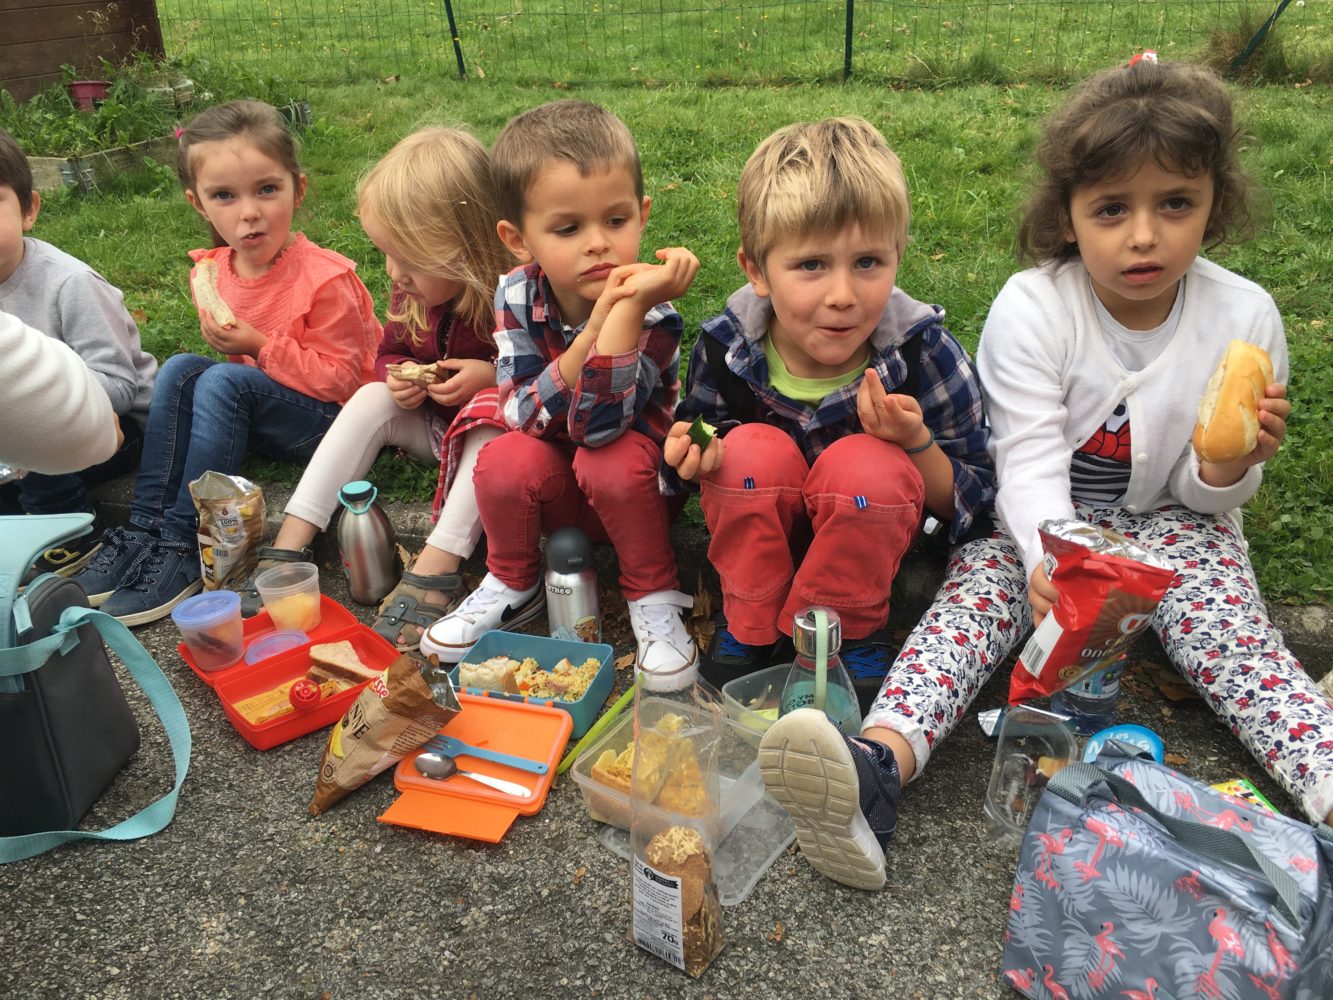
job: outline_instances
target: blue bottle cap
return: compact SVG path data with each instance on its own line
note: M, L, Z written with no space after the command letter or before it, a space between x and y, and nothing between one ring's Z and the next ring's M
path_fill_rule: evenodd
M1162 740L1157 734L1143 726L1132 724L1119 724L1102 730L1090 737L1084 751L1083 760L1089 763L1094 762L1108 740L1112 739L1125 743L1150 754L1154 760L1161 764L1164 760L1164 745Z

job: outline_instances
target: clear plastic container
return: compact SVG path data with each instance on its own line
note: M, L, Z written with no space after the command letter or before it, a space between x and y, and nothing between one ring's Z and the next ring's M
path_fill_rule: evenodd
M212 591L189 598L172 609L172 617L200 670L211 672L222 670L241 660L244 650L243 627L240 609L240 595L232 591Z
M1060 769L1077 759L1077 744L1071 725L1062 718L1050 712L1024 705L1007 710L1001 724L995 758L984 807L986 826L998 845L1017 848L1027 826L1032 810L1050 778Z
M245 658L247 663L255 664L311 642L307 633L297 630L273 630L252 639L246 649Z
M317 565L307 562L283 563L256 575L255 586L276 629L283 630L296 630L309 633L318 626L321 619L319 574Z
M741 725L756 745L759 739L778 717L780 698L790 667L780 663L728 681L722 688L723 706L728 717Z

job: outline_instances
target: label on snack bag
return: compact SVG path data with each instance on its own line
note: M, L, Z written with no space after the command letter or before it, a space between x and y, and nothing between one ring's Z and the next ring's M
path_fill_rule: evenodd
M682 911L682 891L680 878L667 875L636 857L633 867L633 903L632 926L636 944L680 969L685 971Z

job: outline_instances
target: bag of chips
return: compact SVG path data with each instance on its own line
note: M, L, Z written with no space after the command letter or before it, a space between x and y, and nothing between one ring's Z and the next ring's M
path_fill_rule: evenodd
M1144 629L1175 575L1167 560L1115 532L1085 522L1059 519L1042 521L1039 528L1046 554L1043 565L1048 576L1061 592L1058 600L1028 641L1011 676L1009 700L1012 705L1047 696L1105 668L1119 659L1134 636Z
M198 541L204 589L209 591L236 587L243 583L255 567L263 540L265 524L265 507L262 489L245 478L208 470L188 485L199 517Z

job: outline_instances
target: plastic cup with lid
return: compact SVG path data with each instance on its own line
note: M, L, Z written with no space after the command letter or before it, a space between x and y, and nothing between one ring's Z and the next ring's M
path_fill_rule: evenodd
M206 672L218 671L231 666L240 660L244 651L242 618L240 608L240 595L232 591L211 591L189 598L172 610L172 617L198 668Z
M256 575L255 585L275 628L281 630L297 630L309 633L318 626L322 618L318 566L309 562L282 563Z

